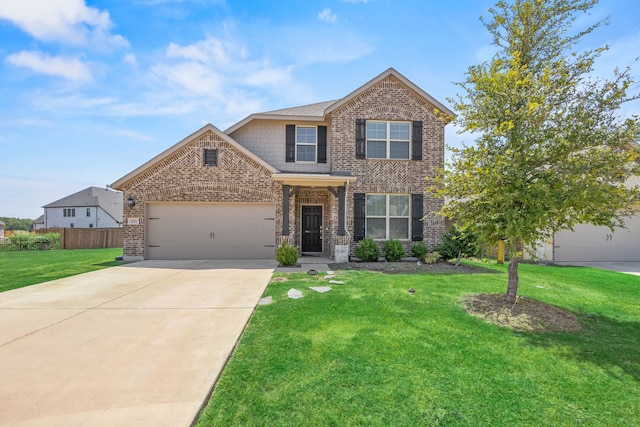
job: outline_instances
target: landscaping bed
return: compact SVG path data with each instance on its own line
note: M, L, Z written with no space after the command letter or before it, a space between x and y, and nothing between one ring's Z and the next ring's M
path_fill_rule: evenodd
M446 274L481 273L494 273L496 272L479 266L467 265L456 265L452 263L441 261L430 264L414 261L401 261L397 262L357 262L335 263L329 264L329 268L335 271L364 270L387 273L410 274L419 273Z

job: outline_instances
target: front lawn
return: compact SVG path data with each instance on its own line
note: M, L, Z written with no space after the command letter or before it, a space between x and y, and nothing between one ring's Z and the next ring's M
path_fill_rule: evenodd
M276 274L264 294L273 298L272 304L258 307L218 383L211 399L198 421L198 426L330 426L406 426L587 425L591 426L638 425L640 410L640 277L585 268L520 265L520 294L562 307L575 313L583 329L576 332L517 332L467 314L460 302L468 294L502 292L506 291L506 266L491 266L496 274L385 274L355 270L341 273L335 278L346 283L330 285L334 290L320 294L308 287L326 285L329 280L304 274ZM295 300L286 297L291 287L302 291L305 297Z
M115 257L122 256L122 248L103 249L57 250L39 251L7 252L0 252L0 292L57 279L121 264L122 262L115 261Z

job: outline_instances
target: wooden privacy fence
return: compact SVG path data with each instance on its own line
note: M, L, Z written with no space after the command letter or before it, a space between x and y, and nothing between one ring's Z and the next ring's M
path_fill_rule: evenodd
M43 230L38 230L38 233L42 233L55 232L60 233L60 249L84 249L107 248L121 248L123 245L123 228L50 228Z

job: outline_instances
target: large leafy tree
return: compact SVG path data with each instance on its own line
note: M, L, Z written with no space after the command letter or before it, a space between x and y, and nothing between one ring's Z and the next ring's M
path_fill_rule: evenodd
M597 0L515 0L511 2L500 1L489 11L491 19L481 20L492 36L497 51L490 61L469 67L465 81L458 84L464 92L450 101L459 114L456 121L461 130L478 135L474 145L452 150L452 157L444 171L437 177L432 189L449 200L441 212L464 227L471 227L483 242L493 244L502 238L511 254L508 275L507 301L515 302L518 285L518 263L523 251L550 237L558 230L571 228L580 222L611 227L624 226L624 219L632 213L631 205L639 196L638 188L625 185L628 178L640 173L633 141L639 137L639 122L637 116L621 119L620 110L622 103L635 97L626 94L632 82L629 68L614 70L611 79L605 80L593 77L594 62L607 47L577 52L579 40L607 22L601 21L585 29L572 31L573 21L596 4Z

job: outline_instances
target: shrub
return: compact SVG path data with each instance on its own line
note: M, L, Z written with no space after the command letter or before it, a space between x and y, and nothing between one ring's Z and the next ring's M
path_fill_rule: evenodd
M436 251L441 255L444 260L456 259L456 265L459 265L460 259L463 257L468 257L475 256L478 252L479 245L478 245L476 236L469 229L462 230L452 226L448 233L444 234L442 238L442 242L436 246Z
M283 241L277 249L276 247L276 259L280 265L285 266L290 266L295 265L298 259L299 255L297 246L293 246Z
M433 264L440 260L441 259L441 255L436 251L425 254L424 259L423 259L426 264Z
M406 256L406 252L403 245L399 240L392 239L384 242L384 254L386 260L392 262L396 262Z
M0 246L0 250L5 251L40 250L60 249L60 234L58 233L36 234L20 230L14 232L11 237L5 238Z
M373 239L369 238L364 238L360 243L355 249L355 253L356 257L362 261L367 262L377 262L380 257L380 249L377 243Z
M418 258L419 260L423 260L428 251L428 249L424 241L420 241L412 244L410 246L411 255L414 257Z

